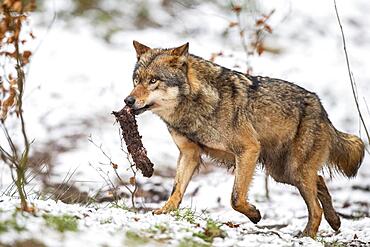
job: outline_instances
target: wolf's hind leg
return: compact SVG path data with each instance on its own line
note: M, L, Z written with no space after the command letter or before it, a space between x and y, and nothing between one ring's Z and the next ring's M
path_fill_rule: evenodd
M318 197L318 178L317 171L321 169L322 165L326 162L329 152L329 138L325 128L326 124L321 122L320 111L316 110L321 106L313 102L309 102L305 108L305 113L303 118L301 119L297 133L289 151L287 175L290 177L295 187L297 187L307 206L308 212L308 222L302 234L304 236L308 236L312 238L316 237L321 221L323 212Z
M234 209L248 217L252 222L256 224L260 221L261 217L259 210L257 210L255 206L247 202L247 195L250 183L252 179L255 169L257 160L259 156L260 150L260 146L256 140L250 140L245 147L245 150L240 154L236 156L235 178L231 200L231 204Z
M307 206L308 212L308 222L302 234L304 236L308 236L315 239L320 224L323 210L320 206L318 199L317 188L317 183L316 181L317 175L315 176L306 173L297 179L297 181L295 185L298 189L305 202Z
M167 213L176 209L179 207L188 184L195 170L199 166L200 160L200 147L183 136L179 135L174 132L170 132L173 138L180 151L180 155L178 160L175 179L174 186L171 194L168 200L162 208L154 211L155 214Z
M340 227L341 223L340 219L335 210L332 203L332 199L324 180L322 176L318 176L317 184L318 194L318 198L320 201L322 205L324 213L325 218L334 231L338 231Z

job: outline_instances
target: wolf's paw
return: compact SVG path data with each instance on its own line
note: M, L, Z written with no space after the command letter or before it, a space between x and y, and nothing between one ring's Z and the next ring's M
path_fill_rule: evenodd
M295 238L299 238L304 237L303 234L304 233L300 230L296 230L296 232L295 230L293 234Z
M339 217L336 212L335 212L330 215L325 215L325 217L332 229L337 232L339 229L341 225L341 221Z
M261 219L261 215L259 210L254 207L254 209L255 210L251 211L250 212L247 216L254 224L257 224Z
M259 210L253 205L243 201L242 202L238 201L240 202L232 202L232 205L233 209L243 214L249 218L254 224L258 223L261 219L261 215Z
M250 204L246 204L246 210L245 215L255 224L257 224L261 219L261 214L260 212L254 205Z
M153 214L158 215L162 214L166 214L177 209L178 208L174 205L170 204L166 204L161 208L153 211Z
M155 210L151 213L153 213L153 215L158 215L167 213L167 211L162 208Z
M313 239L317 238L316 237L316 233L312 231L310 231L306 229L302 232L303 231L298 231L295 235L294 237L298 238L309 237Z

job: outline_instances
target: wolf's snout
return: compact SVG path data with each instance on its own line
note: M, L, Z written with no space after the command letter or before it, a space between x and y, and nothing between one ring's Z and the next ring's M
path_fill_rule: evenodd
M125 98L124 102L125 102L127 106L131 106L130 107L134 105L136 100L133 96L129 96Z

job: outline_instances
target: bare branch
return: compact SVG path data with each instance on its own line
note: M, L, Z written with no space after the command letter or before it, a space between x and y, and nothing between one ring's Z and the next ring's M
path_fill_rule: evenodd
M135 181L134 185L133 183L134 188L132 190L129 186L122 178L117 171L118 165L112 161L112 158L104 151L103 146L102 144L98 145L92 138L92 136L89 136L89 142L91 142L95 147L99 149L109 162L109 165L112 167L115 174L117 178L120 182L127 190L131 195L131 201L133 210L134 209L136 209L135 201L136 193L138 189L138 185L136 182L136 175L137 171L132 167L134 166L130 160L129 159L129 154L123 150L123 145L121 142L121 148L127 156L127 159L130 165L130 168L133 174L133 177ZM113 183L109 178L107 175L108 179L104 178L100 173L98 174L105 180L107 184L112 186L114 192L115 191L117 190L115 185Z
M368 140L369 144L370 142L370 136L368 131L362 114L360 109L356 85L350 65L347 49L345 36L344 33L342 24L339 15L337 7L336 0L333 0L337 19L340 28L342 39L344 52L345 54L346 61L348 73L351 85L351 87L355 102L358 113L362 124L366 133Z

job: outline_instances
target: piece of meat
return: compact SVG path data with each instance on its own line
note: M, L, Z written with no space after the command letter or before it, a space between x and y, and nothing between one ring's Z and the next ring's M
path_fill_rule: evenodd
M144 177L151 177L153 173L153 164L147 156L147 152L142 143L140 134L139 134L136 120L131 108L126 105L123 109L118 112L111 112L116 118L119 123L122 130L122 135L127 147L127 149L132 158L133 161L136 166L142 173Z

